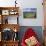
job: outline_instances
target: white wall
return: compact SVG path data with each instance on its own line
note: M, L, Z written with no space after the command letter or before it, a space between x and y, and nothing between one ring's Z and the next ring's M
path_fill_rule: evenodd
M22 26L43 26L43 19L44 15L43 17L43 11L42 0L24 0L23 2L19 2L21 3L21 7L23 8L20 9L27 8L37 8L37 18L35 19L24 19L23 17L23 13L22 12L24 11L20 11L21 14L20 19L21 20L20 23Z
M43 26L43 16L44 18L43 13L43 9L42 2L44 1L40 0L17 0L18 4L16 5L20 7L20 11L19 24L22 26ZM37 8L37 18L35 19L24 19L23 16L23 8ZM3 6L7 7L11 6L15 6L15 5L14 1L16 0L8 0L10 1L6 0L0 0L0 6L5 7Z

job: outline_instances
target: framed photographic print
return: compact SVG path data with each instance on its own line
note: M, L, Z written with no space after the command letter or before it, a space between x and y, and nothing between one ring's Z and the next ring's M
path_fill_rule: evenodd
M9 15L9 10L2 10L2 15Z
M37 12L37 9L35 8L24 8L23 11L23 17L26 18L36 18L37 14L36 16Z

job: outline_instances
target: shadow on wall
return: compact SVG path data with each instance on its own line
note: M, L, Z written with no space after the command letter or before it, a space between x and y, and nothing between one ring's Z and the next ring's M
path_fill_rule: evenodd
M19 37L20 43L22 39L24 35L24 34L28 28L32 28L36 33L40 42L43 43L43 31L41 26L21 26L20 29L19 33Z

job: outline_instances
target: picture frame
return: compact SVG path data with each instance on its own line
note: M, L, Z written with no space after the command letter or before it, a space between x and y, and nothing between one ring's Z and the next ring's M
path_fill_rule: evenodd
M24 8L23 11L23 18L36 18L37 14L37 8Z
M9 15L9 10L2 10L2 15Z

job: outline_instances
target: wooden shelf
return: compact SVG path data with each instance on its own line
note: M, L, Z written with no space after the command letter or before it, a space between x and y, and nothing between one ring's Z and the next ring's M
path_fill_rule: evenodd
M0 7L0 9L4 10L3 9L5 10L6 9L17 9L17 11L19 7Z
M5 29L8 28L8 29L12 29L10 30L11 31L11 30L14 31L14 33L17 32L18 33L19 30L20 29L19 22L18 22L18 17L19 17L19 7L0 7L0 20L1 20L1 24L0 24L0 32L3 33L3 31ZM4 39L2 39L3 37L1 37L0 46L18 46L18 43L19 41L18 41L18 38L16 42L16 38L14 42L13 40L15 36L13 37L13 39L10 39L9 41L5 41ZM17 16L17 24L8 24L8 19L7 18L8 16L13 16L16 17ZM1 34L1 36L3 35ZM19 38L16 36L16 37ZM10 13L10 12L12 12ZM16 20L16 19L14 21ZM2 12L3 11L3 12ZM17 12L17 13L16 12ZM16 14L15 13L16 13ZM5 18L6 18L6 19ZM13 35L13 34L12 34ZM14 34L15 35L15 34ZM17 35L17 34L16 34ZM12 37L11 38L12 38Z
M18 32L20 27L17 23L16 25L14 24L0 24L1 30L1 31L6 28L12 29L14 31L15 28Z
M1 42L1 44L0 45L5 46L18 46L18 43L20 42L16 41L6 41L4 42L5 41Z
M1 22L3 25L3 17L5 20L5 17L12 16L16 17L17 15L17 21L18 21L19 11L19 7L0 7L0 10ZM12 14L9 12L14 12L12 13L17 12L16 14ZM3 13L1 12L4 11ZM18 24L18 22L16 23ZM5 12L5 10L6 10L6 11ZM7 10L8 10L8 11L7 12ZM7 19L7 21L8 21L8 20Z

